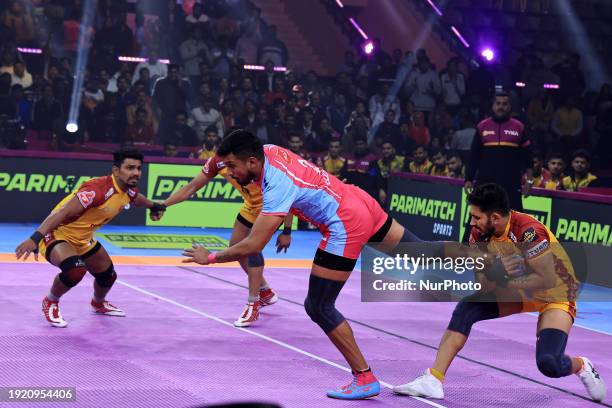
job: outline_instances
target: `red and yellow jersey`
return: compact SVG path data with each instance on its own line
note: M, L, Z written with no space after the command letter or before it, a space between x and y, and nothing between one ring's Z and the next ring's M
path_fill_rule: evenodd
M517 254L523 256L526 260L533 259L547 253L552 252L557 277L555 287L550 289L534 291L530 298L542 302L576 301L578 282L570 258L551 231L546 226L530 215L511 210L510 218L506 227L504 234L499 237L493 236L489 239L483 239L476 228L472 228L470 238L470 244L486 242L488 251L503 256ZM520 245L509 245L509 243L515 243Z
M139 191L135 188L130 188L126 191L121 190L113 176L111 175L92 179L82 184L77 191L71 193L58 203L51 213L56 212L76 196L85 210L81 215L60 225L53 232L75 245L86 245L91 241L96 230L101 226L106 224L118 215L122 210L136 199Z
M242 186L234 179L228 175L228 171L224 164L217 155L208 159L202 169L202 171L208 178L213 178L218 174L222 176L238 190L243 197L245 210L252 216L250 217L244 217L253 223L254 220L261 211L262 205L262 193L260 188L256 183L251 183L246 186ZM245 215L242 210L240 214Z

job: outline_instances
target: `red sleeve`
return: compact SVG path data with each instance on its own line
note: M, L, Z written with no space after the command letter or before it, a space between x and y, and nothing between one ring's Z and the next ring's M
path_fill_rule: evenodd
M523 224L520 228L517 235L519 244L521 242L521 247L526 259L532 259L546 252L550 249L550 244L548 232L544 226L538 222L534 221Z
M207 160L202 169L202 171L206 176L210 178L214 178L218 173L220 169L224 168L223 162L221 162L219 158L215 155Z
M75 194L75 195L85 210L90 207L97 207L106 201L104 196L106 191L107 177L103 177L99 178L95 178L83 183Z
M472 227L470 233L469 240L469 244L474 244L479 242L480 240L480 235L477 229Z

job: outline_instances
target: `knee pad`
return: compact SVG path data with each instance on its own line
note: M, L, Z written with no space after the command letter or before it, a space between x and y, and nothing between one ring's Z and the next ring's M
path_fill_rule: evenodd
M461 300L456 306L453 313L447 329L469 336L473 324L479 321L493 319L499 317L499 308L493 294L486 294L476 293Z
M263 267L264 265L264 258L262 254L258 253L259 254L252 255L248 257L247 262L248 266L251 267Z
M551 328L543 329L538 335L538 339L536 345L536 363L538 368L541 373L548 377L555 378L565 377L571 374L571 360L568 356L564 354L568 337L566 333L560 330Z
M310 278L308 294L304 304L306 312L312 321L319 325L326 334L330 332L340 325L345 319L341 313L335 307L335 301L340 291L344 285L344 282L335 281L311 275Z
M62 261L59 266L62 272L58 276L60 281L67 287L71 288L77 285L82 279L86 273L87 269L86 265L83 260L80 256L71 256Z
M104 288L108 288L112 286L117 278L117 275L114 269L114 265L112 263L107 270L101 273L96 274L92 274L96 281L99 286Z

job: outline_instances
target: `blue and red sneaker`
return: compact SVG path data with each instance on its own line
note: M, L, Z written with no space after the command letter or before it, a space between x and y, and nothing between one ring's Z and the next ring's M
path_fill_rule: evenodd
M380 384L370 369L367 372L353 373L354 377L353 381L349 384L341 387L335 390L328 391L327 396L331 398L350 400L365 399L373 397L380 393Z

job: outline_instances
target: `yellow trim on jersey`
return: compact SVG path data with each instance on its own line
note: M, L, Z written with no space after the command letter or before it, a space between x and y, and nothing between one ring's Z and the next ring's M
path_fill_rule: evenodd
M482 146L504 146L519 147L519 144L510 142L487 142L482 144L484 145Z

